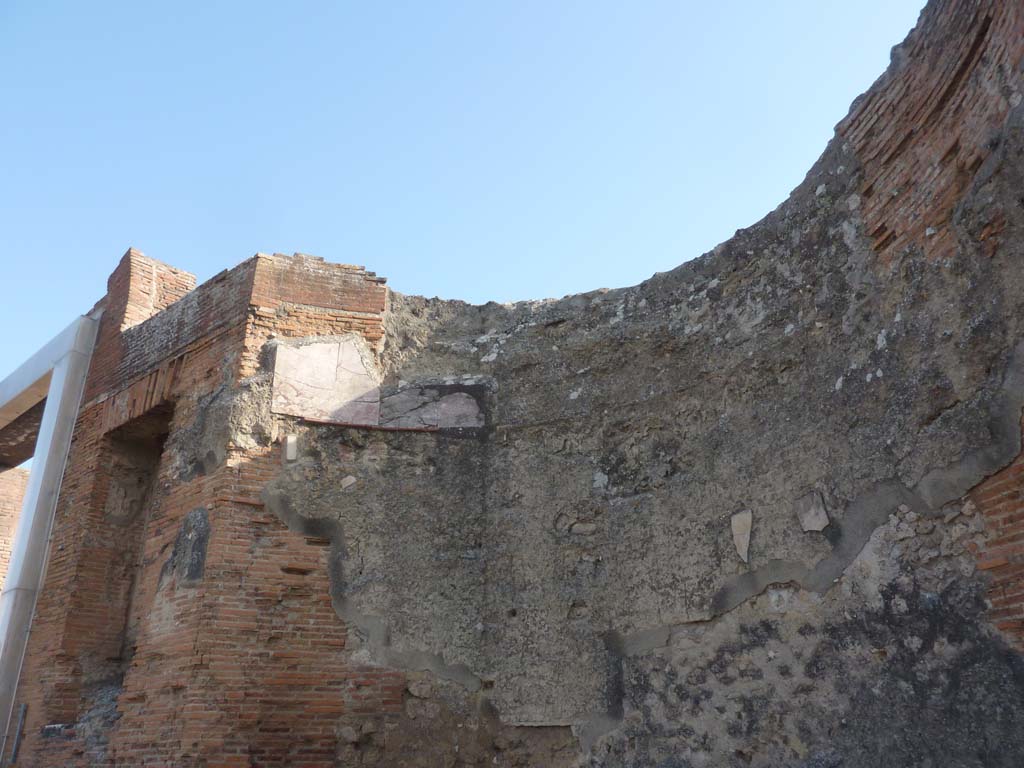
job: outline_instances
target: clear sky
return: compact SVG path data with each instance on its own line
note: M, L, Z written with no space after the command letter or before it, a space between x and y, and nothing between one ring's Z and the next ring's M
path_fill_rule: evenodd
M259 251L304 252L373 269L398 291L478 301L538 298L633 284L705 252L780 204L820 154L851 101L886 69L890 49L913 27L923 0L673 0L420 0L416 2L150 2L5 0L0 5L0 322L7 333L0 357L0 378L104 294L106 278L129 245L205 279Z

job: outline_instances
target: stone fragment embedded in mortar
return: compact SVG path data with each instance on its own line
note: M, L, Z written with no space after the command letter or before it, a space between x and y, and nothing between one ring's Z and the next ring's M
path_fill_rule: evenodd
M297 416L314 421L363 426L380 426L398 429L455 429L480 428L486 424L479 398L486 388L480 377L450 377L440 381L403 383L382 392L382 376L373 351L361 336L350 334L335 338L315 337L275 342L272 346L274 353L272 409L274 413Z
M748 562L748 556L752 525L752 512L749 510L743 510L733 515L730 522L733 541L737 552L740 558L744 563Z
M478 401L471 392L474 387L463 388L457 384L443 384L413 383L384 396L381 404L380 425L395 428L479 428L485 425L484 414Z
M805 532L812 531L823 531L829 524L829 517L820 493L813 490L796 501L795 506L796 513L802 528Z
M363 425L379 424L380 406L380 375L373 363L372 353L366 341L359 336L353 334L333 339L311 339L278 343L275 347L273 393L273 412L302 417L314 420Z
M292 434L290 435L286 435L284 439L284 457L285 461L295 461L298 456L298 440L296 435Z

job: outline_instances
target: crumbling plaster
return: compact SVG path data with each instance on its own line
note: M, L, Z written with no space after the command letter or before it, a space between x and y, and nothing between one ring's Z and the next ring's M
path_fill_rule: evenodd
M930 621L928 644L942 643L926 674L947 677L974 656L999 685L963 694L978 715L1011 706L1011 713L987 726L1018 755L1024 754L1013 730L1024 685L1020 664L980 622L980 584L962 547L948 544L941 559L962 558L932 586L934 562L909 570L897 545L874 555L892 578L863 591L854 570L870 541L909 515L939 529L971 488L1019 454L1022 382L1020 241L1011 238L991 259L980 256L973 235L998 200L1020 232L1021 113L1012 113L999 148L977 178L953 219L963 248L957 258L934 261L911 249L885 266L873 261L857 205L858 161L837 141L786 204L709 255L629 289L596 292L556 301L477 306L393 294L380 366L386 382L450 381L470 375L486 382L486 427L415 435L277 419L277 430L298 435L298 454L264 492L267 506L296 529L330 537L334 544L333 600L339 615L356 626L366 660L411 670L426 670L484 695L504 723L571 726L594 765L712 765L721 754L760 766L807 758L807 765L869 765L868 753L843 755L834 720L901 739L876 703L866 703L852 681L884 688L921 661L898 652L873 665L852 662L876 652L871 643L906 644L902 625ZM665 703L665 675L681 674L718 646L753 670L700 696L743 700L692 720ZM736 552L729 520L740 510L752 511L749 565ZM916 726L953 750L957 728L938 734L953 712L921 713ZM831 521L819 531L804 530L799 517L807 494L818 494ZM775 660L783 655L814 680L783 683ZM767 731L771 749L750 751L750 733ZM814 667L814 659L830 654L843 657ZM758 720L767 707L776 724ZM954 622L971 623L967 638Z

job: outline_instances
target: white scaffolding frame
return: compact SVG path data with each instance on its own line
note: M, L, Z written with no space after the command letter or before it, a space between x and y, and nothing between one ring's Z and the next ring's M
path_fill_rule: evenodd
M80 317L43 347L0 383L0 429L46 398L29 477L16 527L9 565L0 600L0 724L4 729L0 742L0 762L6 753L6 743L32 620L45 572L52 526L59 492L97 332L99 314Z

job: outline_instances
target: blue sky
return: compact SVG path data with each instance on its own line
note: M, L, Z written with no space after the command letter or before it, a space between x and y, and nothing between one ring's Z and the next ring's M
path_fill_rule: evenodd
M817 158L850 104L888 65L889 51L914 24L923 0L669 2L665 0L502 0L391 2L66 2L7 0L0 5L0 239L4 292L0 320L8 332L0 359L0 378L104 294L106 277L129 245L205 279L257 252L307 252L340 262L366 264L399 291L481 302L538 298L633 284L699 255L781 203Z

